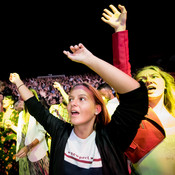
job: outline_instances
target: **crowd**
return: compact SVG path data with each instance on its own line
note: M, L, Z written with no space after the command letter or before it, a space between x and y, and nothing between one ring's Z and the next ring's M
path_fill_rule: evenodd
M59 82L67 94L69 94L70 89L77 83L86 82L90 84L94 87L97 88L100 84L104 82L102 78L96 74L90 74L86 73L88 74L78 75L72 75L64 76L66 75L58 76L43 76L45 77L40 76L36 78L28 78L23 80L25 85L30 88L34 89L37 93L39 97L39 99L44 98L48 106L50 106L54 104L58 104L60 96L61 96L60 91L53 86L54 82ZM12 89L14 95L20 99L20 96L18 91L15 85L10 83L7 83L6 81L6 86L7 86L11 89Z
M0 82L1 99L0 128L1 147L0 148L0 173L14 174L19 170L20 174L65 174L80 174L84 175L91 174L108 174L112 175L121 174L134 174L149 175L167 174L171 175L175 173L175 100L175 82L173 77L168 73L156 66L146 66L135 73L133 78L131 72L131 66L129 62L128 31L126 29L126 22L127 12L124 6L118 5L119 10L111 4L111 11L104 9L102 20L114 28L115 32L112 36L113 42L113 65L107 63L94 55L81 43L74 46L70 46L70 51L62 51L71 60L83 64L93 70L94 74L79 75L29 78L22 80L17 73L11 73L9 78L10 82ZM46 133L48 134L51 144L47 144ZM16 155L15 153L16 141L17 143ZM26 102L21 104L21 100ZM19 165L15 160L19 160Z

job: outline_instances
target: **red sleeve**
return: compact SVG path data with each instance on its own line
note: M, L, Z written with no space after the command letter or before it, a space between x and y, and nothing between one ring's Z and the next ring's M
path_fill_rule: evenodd
M131 76L131 66L129 60L129 55L128 38L128 30L124 30L126 31L117 32L112 35L112 39L113 55L113 65L124 72L130 76Z

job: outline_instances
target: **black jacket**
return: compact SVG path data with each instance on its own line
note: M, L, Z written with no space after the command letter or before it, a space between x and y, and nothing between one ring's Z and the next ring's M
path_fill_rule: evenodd
M102 167L104 175L123 175L128 174L126 161L123 152L128 148L136 134L140 123L146 114L148 109L148 99L147 90L143 83L140 83L141 87L133 91L123 94L119 95L120 100L120 104L113 115L110 123L106 126L102 128L96 130L96 144L100 153L102 161ZM50 158L50 175L54 174L58 174L60 175L64 174L64 152L67 141L71 132L73 128L70 124L64 122L55 117L38 102L34 96L25 102L30 113L34 116L52 137L51 151Z

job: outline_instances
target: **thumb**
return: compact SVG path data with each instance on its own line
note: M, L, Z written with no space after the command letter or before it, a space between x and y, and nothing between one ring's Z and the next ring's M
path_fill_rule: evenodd
M127 13L125 6L119 4L118 7L121 11L121 13Z

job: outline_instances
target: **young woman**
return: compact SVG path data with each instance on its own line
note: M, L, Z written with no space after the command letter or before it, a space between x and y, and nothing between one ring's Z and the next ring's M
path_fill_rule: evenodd
M139 174L143 175L152 174L157 175L164 174L175 175L175 113L175 83L174 79L171 75L164 71L160 68L156 66L146 66L138 71L135 76L135 80L144 82L146 85L148 90L149 106L148 117L150 109L152 110L154 115L150 116L154 121L157 117L156 123L158 120L164 129L166 134L166 138L161 142L157 143L155 148L153 149L141 159L133 165L139 173ZM112 5L110 5L112 12L106 9L104 9L102 20L114 28L115 32L112 36L113 40L113 61L114 65L122 70L130 76L131 72L129 60L128 36L128 32L126 29L126 22L127 12L124 6L119 5L120 13L117 8ZM142 143L145 138L143 133L141 138ZM155 130L154 129L154 133L159 134ZM148 142L150 143L151 138ZM135 151L132 149L133 153Z
M97 90L88 84L78 84L74 86L70 93L69 97L68 112L73 126L55 117L39 103L33 95L23 83L18 74L14 73L10 75L10 81L16 85L30 113L41 123L52 138L50 161L50 174L64 174L68 175L79 174L83 175L90 174L97 174L102 175L106 174L115 175L128 174L127 165L125 159L124 152L130 144L136 133L140 123L147 111L148 107L148 103L147 90L143 83L140 83L113 66L95 56L82 45L84 44L80 44L70 47L72 54L68 51L64 51L64 54L73 61L81 63L89 67L98 74L119 93L120 103L111 120L109 118L105 105L101 96Z

